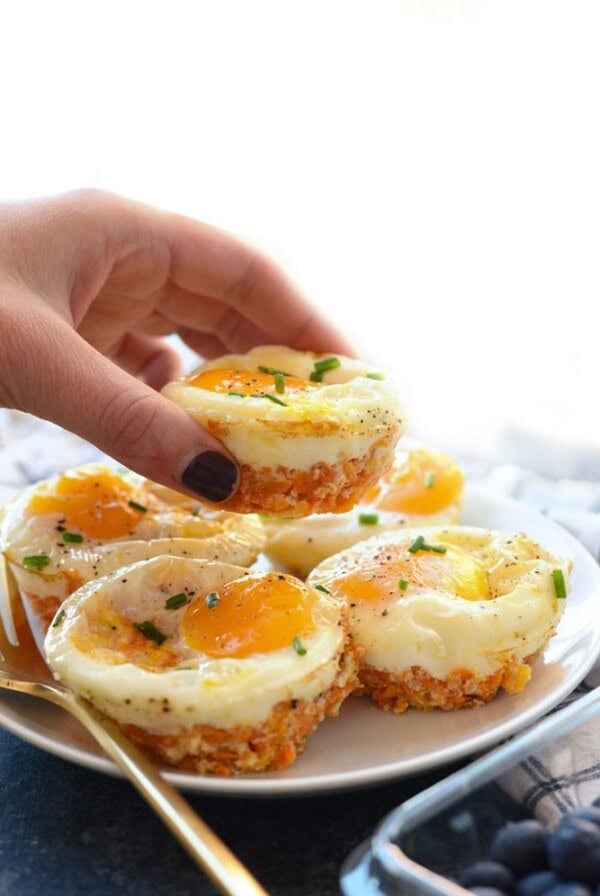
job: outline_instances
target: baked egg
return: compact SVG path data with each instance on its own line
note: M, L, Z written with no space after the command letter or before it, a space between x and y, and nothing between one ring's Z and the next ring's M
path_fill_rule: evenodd
M291 520L274 517L264 517L267 539L265 551L271 560L303 578L324 559L374 535L387 531L415 526L457 522L461 509L463 486L463 475L454 461L443 453L422 447L411 447L403 438L396 453L392 468L365 494L355 508L344 513L312 515L303 519Z
M55 676L122 725L128 734L170 764L203 773L229 774L283 768L293 762L310 733L326 715L336 715L341 701L357 685L358 651L347 638L347 608L343 602L288 575L274 572L255 574L233 565L178 557L163 556L137 562L83 586L66 600L49 628L45 642L46 656Z
M356 503L392 463L394 447L403 427L398 402L383 373L351 358L302 352L279 346L262 346L242 355L227 355L204 364L183 379L165 386L162 393L186 410L225 445L238 462L241 474L237 491L218 506L240 512L263 512L298 517L313 513L345 511Z
M0 522L0 546L22 590L46 628L63 599L85 582L102 576L125 564L166 553L183 556L198 557L246 566L252 563L263 546L265 537L261 521L255 516L240 516L203 507L188 497L149 481L129 471L120 472L101 464L86 464L25 488L4 508Z
M530 678L532 659L544 648L556 627L565 606L570 562L553 556L523 533L513 534L473 527L449 526L393 531L367 540L322 562L308 577L308 583L346 601L350 609L350 631L356 643L364 649L360 678L363 687L381 707L402 713L407 707L453 709L489 701L501 687L512 694L521 690Z

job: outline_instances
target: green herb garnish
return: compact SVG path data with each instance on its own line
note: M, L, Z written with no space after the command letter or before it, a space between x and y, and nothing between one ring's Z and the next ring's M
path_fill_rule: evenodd
M323 373L337 368L341 366L339 358L333 356L322 360L315 361L313 366L315 371Z
M208 593L205 599L205 602L208 609L212 609L216 607L220 603L220 599L217 592L213 591Z
M201 513L202 509L202 505L201 504L197 504L191 512L192 516L197 516Z
M62 621L64 617L66 612L64 608L63 609L62 607L56 616L52 624L52 627L56 627L59 626Z
M358 517L359 524L364 525L376 525L379 521L379 515L374 513L361 513Z
M556 598L561 599L565 599L567 595L567 591L563 571L560 569L555 569L552 573L554 587Z
M293 640L293 647L295 651L299 656L303 656L307 653L307 649L303 645L300 636L295 636Z
M165 641L167 636L163 633L150 621L144 621L138 623L134 621L133 625L137 630L147 638L160 645Z
M432 545L427 543L423 535L419 535L412 542L408 549L409 553L415 553L420 550L433 552L443 554L447 552L447 548L442 545Z
M179 608L187 602L188 598L185 593L181 592L172 596L167 599L165 603L164 608L168 610Z
M310 373L309 379L311 382L315 382L319 383L323 381L323 373L324 372L315 370Z
M285 379L282 373L278 372L274 374L275 385L275 389L277 393L281 394L285 394Z
M142 513L146 513L148 509L147 507L133 500L129 500L127 505Z
M62 541L69 543L79 543L83 542L83 535L66 531L61 533Z
M325 586L321 584L316 584L315 589L329 595L331 594L331 591Z
M258 371L264 374L276 376L276 375L287 376L293 376L293 374L275 368L262 365L258 365Z
M50 556L43 554L41 555L34 555L23 558L22 564L25 569L41 569L50 563Z
M404 579L400 579L398 583L398 587L401 591L405 591L408 587L409 583L408 581Z
M228 396L232 396L244 398L247 396L245 394L237 391L228 391Z
M274 395L267 393L256 397L261 397L266 399L281 406L285 407L289 406L286 403Z
M435 484L436 478L434 472L427 472L424 478L424 483L426 488L432 488Z
M385 373L370 372L366 373L366 377L370 379L375 380L382 381L386 379Z

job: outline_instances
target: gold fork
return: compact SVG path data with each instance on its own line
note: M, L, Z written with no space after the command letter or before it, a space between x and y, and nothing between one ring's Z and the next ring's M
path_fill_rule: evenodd
M136 788L197 863L226 896L269 896L245 867L199 817L178 792L162 778L155 765L127 738L118 725L88 702L54 680L36 645L26 617L17 584L4 556L0 553L0 687L48 700L75 716L85 727L109 756L118 764ZM8 624L13 630L9 638L6 628ZM3 609L6 619L2 621Z

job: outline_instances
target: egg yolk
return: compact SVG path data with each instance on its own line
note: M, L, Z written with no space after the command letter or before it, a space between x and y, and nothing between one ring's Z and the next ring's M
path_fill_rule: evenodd
M419 449L408 453L405 460L400 465L396 465L366 494L361 503L371 505L381 510L421 514L434 513L453 503L459 499L463 485L463 476L460 470L450 458L442 454Z
M189 385L215 392L227 394L231 392L238 393L245 396L250 395L272 395L277 396L275 376L255 371L217 368L204 371L188 380ZM318 388L318 384L299 378L291 376L284 376L284 387L285 391L282 396L287 395L296 396Z
M314 592L293 577L274 573L258 576L251 576L228 583L217 592L199 597L185 610L182 627L184 638L188 646L211 657L243 658L256 653L265 653L293 645L295 637L308 636L314 630L313 609L318 599Z
M102 539L119 538L130 532L143 516L144 511L130 505L132 491L118 474L106 473L92 475L82 472L72 472L59 477L52 491L34 495L28 505L27 510L31 515L58 514L63 522L65 529L77 531L91 538Z
M409 552L407 547L393 553L383 551L360 563L360 569L351 569L345 574L327 581L335 591L351 603L362 601L395 601L405 595L413 594L417 591L430 590L449 592L460 598L472 601L489 599L490 595L485 569L475 557L457 547L448 545L444 554L426 550L419 550L414 553Z

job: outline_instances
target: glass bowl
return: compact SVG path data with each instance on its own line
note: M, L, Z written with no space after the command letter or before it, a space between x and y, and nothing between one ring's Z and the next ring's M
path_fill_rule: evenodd
M600 686L537 723L523 733L401 804L381 821L371 838L357 847L344 863L340 876L341 893L347 896L469 896L469 891L455 882L462 870L475 861L485 858L494 835L506 822L531 817L531 813L507 793L507 785L513 778L520 763L539 754L543 750L560 759L562 780L574 780L564 812L590 803L589 783L584 776L569 775L578 769L578 745L583 741L589 744L594 717L600 714ZM552 819L539 818L552 826Z

